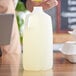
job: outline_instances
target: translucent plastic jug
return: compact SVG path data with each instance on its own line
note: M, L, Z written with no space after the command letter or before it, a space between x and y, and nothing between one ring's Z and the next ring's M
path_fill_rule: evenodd
M26 29L24 29L23 38L23 66L24 70L32 70L36 71L43 70L47 70L53 67L53 37L52 28L52 24L51 17L45 13L44 12L42 8L43 7L34 7L33 11L30 15L28 19L28 25L26 25Z

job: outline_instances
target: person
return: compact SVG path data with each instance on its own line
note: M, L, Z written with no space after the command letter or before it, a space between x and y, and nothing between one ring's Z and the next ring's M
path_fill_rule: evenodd
M32 12L34 6L42 6L44 10L48 10L54 7L58 4L58 1L56 0L42 0L42 2L36 2L32 0L22 0L20 1L24 2L25 6L27 9L28 10Z
M7 8L8 8L6 3L5 2L5 1L0 0L0 13L2 13L6 12Z
M15 11L14 4L13 0L0 0L0 13L5 14L14 14L14 19L13 24L11 37L10 42L10 44L6 45L0 45L0 46L2 53L2 65L9 65L11 70L11 76L18 76L19 66L20 62L21 50L20 42L19 35L18 27L16 19Z

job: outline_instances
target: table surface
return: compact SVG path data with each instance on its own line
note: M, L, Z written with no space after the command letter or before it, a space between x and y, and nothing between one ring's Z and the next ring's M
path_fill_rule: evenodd
M63 54L62 54L59 52L54 52L54 68L50 70L44 71L35 72L31 71L25 71L23 72L23 76L76 76L76 64L73 64L68 61L64 58Z
M73 64L68 61L64 57L60 52L54 52L54 68L46 71L38 71L36 72L36 71L24 71L24 70L22 70L22 64L21 64L21 68L19 73L19 76L76 76L76 64ZM13 76L11 75L12 73L16 72L14 71L15 69L10 72L10 68L8 67L5 68L5 66L3 65L3 68L1 69L1 67L0 67L0 76ZM1 65L0 65L1 66ZM7 75L8 74L8 75Z
M59 52L55 52L57 53L54 53L54 71L53 69L54 76L76 76L76 64L71 63L63 57L65 56Z

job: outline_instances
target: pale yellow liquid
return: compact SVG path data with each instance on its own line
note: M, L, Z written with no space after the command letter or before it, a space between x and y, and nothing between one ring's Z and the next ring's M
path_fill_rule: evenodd
M52 68L53 62L53 43L52 28L52 22L51 24L50 19L49 17L47 21L46 19L47 18L41 15L37 15L35 17L35 15L31 17L29 21L30 21L24 32L23 39L23 66L25 70L46 70ZM39 16L42 18L38 19Z

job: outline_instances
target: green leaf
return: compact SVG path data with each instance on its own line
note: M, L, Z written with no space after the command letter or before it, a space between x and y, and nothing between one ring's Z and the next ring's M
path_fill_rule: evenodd
M16 11L26 11L26 9L23 2L19 1L16 8Z

